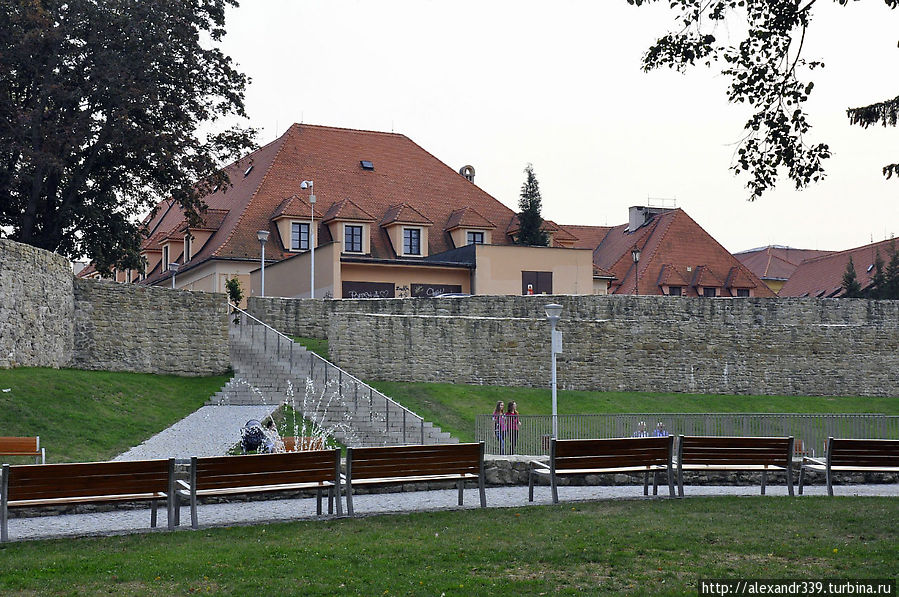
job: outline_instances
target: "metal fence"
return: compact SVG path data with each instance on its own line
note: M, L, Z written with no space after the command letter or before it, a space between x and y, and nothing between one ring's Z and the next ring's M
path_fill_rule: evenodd
M872 414L849 414L685 413L643 414L630 413L626 414L572 414L558 415L559 439L578 439L631 437L644 432L652 436L660 422L669 435L761 436L794 436L796 455L823 456L825 440L829 437L876 439L899 439L899 416ZM520 415L518 433L506 428L509 424L501 424L499 431L492 415L477 415L475 423L475 441L485 441L487 454L524 454L531 455L548 454L552 427L552 415Z

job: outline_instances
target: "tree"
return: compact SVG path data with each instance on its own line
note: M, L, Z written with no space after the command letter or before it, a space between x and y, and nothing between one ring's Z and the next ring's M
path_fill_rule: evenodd
M234 159L253 146L254 131L233 126L198 136L198 129L213 131L212 124L226 116L244 116L244 91L248 80L215 45L224 34L225 9L237 0L102 0L9 0L0 5L0 230L15 240L76 258L88 256L104 274L113 266L140 269L139 248L143 231L136 217L166 197L181 206L191 221L197 223L205 206L201 197L228 180L219 167L224 160Z
M237 277L227 279L225 284L230 303L238 307L244 296L241 283Z
M859 282L857 278L857 274L852 257L850 256L847 266L842 278L842 286L844 290L842 297L847 298L859 298L862 294L862 290Z
M549 238L546 232L542 229L543 221L541 214L542 200L537 179L534 173L532 164L528 164L525 170L527 177L521 188L519 203L520 212L518 213L519 231L515 239L516 245L547 246Z
M812 9L818 0L668 0L669 6L680 11L677 30L662 37L648 50L643 59L643 68L647 71L664 66L682 71L698 62L710 67L714 63L722 64L721 71L730 81L728 101L749 104L754 110L745 127L746 135L739 143L732 171L749 175L750 200L755 200L775 185L781 169L785 169L798 190L824 177L823 161L830 157L830 149L825 143L807 144L804 137L812 127L803 106L814 88L813 82L801 80L809 72L824 65L819 61L807 61L801 57L805 35L812 18ZM851 123L866 127L877 123L895 127L899 113L899 97L891 100L847 111ZM728 45L714 36L715 28L729 18L743 18L748 32L738 45ZM899 163L882 167L887 178L899 171ZM627 0L629 4L640 6L659 0ZM883 0L891 8L895 8L899 0ZM845 6L849 0L833 0Z

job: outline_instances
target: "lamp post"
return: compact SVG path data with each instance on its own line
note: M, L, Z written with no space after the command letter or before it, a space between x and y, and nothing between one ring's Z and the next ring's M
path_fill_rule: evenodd
M562 305L553 303L545 306L545 312L551 326L551 384L552 406L552 439L558 439L557 411L557 387L556 354L562 351L562 333L556 330L556 326L559 320L562 309Z
M179 268L179 263L169 263L168 268L172 275L172 289L175 289L176 274Z
M270 233L264 230L259 230L257 233L257 237L261 245L261 292L260 296L265 297L265 246Z
M631 252L632 256L635 266L635 279L634 294L637 295L638 293L638 269L641 252L635 244Z
M315 248L314 239L314 206L316 202L316 197L314 193L314 182L311 180L301 182L301 189L310 189L310 212L309 239L310 261L310 297L314 299L314 252Z

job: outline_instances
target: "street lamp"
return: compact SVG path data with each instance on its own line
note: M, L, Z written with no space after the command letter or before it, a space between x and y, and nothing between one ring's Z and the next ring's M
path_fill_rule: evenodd
M257 233L257 237L261 245L261 296L265 297L265 274L264 270L265 266L265 245L269 236L269 231L263 230L259 230Z
M175 282L176 274L179 268L179 263L169 263L168 268L172 275L172 289L175 289Z
M635 266L635 281L634 294L637 295L638 293L638 266L641 254L641 252L635 244L631 251L632 255Z
M556 362L556 354L562 352L562 334L556 328L563 306L558 304L549 304L545 306L546 315L551 325L551 383L552 405L552 435L553 439L558 439L557 410L557 385Z
M310 217L309 233L310 265L310 297L314 299L314 252L315 248L314 239L314 206L316 202L316 197L314 193L314 182L311 180L301 182L301 189L310 189L310 208L311 212Z

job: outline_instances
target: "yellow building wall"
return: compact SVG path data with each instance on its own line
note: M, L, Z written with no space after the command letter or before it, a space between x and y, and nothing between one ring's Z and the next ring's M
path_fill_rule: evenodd
M460 285L462 293L470 293L470 273L467 268L417 267L412 265L402 266L383 264L369 264L343 263L341 269L341 285L338 291L342 291L342 281L361 282L371 282L394 283L395 287L395 297L400 298L412 297L411 284ZM335 297L341 298L336 292Z
M476 249L476 264L473 293L480 295L520 295L522 291L522 271L548 271L553 273L552 286L553 294L594 294L592 251L588 249L571 249L540 247L478 245Z
M306 251L293 257L274 264L267 264L265 271L265 296L295 298L309 298L311 253ZM339 290L340 251L340 243L334 242L315 248L315 298L332 298L339 295L339 291L335 293L335 283ZM261 291L261 269L257 266L251 274L250 285L252 296L259 296Z

